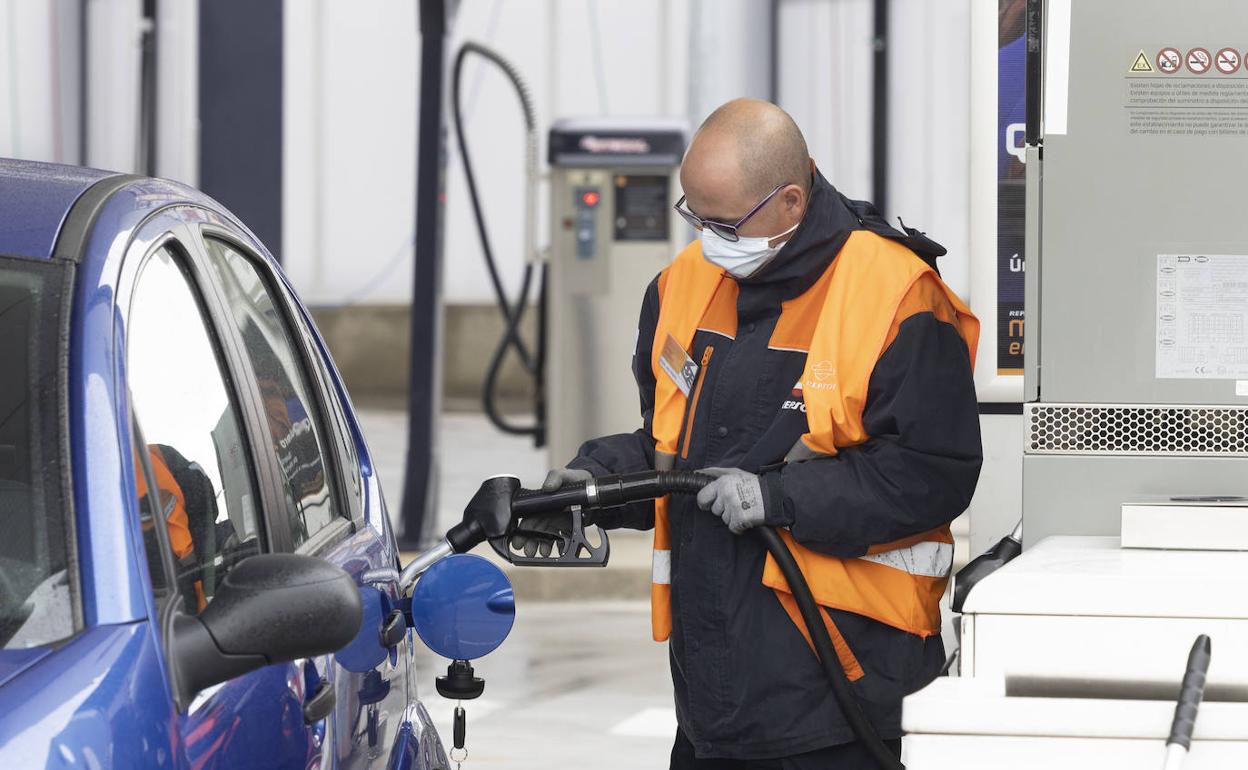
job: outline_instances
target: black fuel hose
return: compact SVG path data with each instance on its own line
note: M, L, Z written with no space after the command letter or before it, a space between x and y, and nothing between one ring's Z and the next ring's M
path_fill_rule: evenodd
M1166 743L1168 753L1173 746L1181 747L1183 753L1190 750L1191 742L1199 707L1204 695L1207 673L1211 658L1211 641L1209 636L1201 634L1196 639L1190 651L1187 666L1182 681L1169 736Z
M526 194L532 197L536 176L536 117L528 87L516 68L506 59L488 47L469 41L461 46L454 61L452 77L452 116L476 226L488 273L504 323L504 333L488 364L482 395L482 406L488 418L500 430L508 434L533 436L537 447L545 445L545 410L544 397L546 270L544 266L535 269L533 262L526 262L519 291L513 303L508 298L500 277L486 226L462 118L461 87L464 60L471 54L479 55L500 68L516 91L523 113L527 142L526 173L530 185ZM502 364L509 349L513 349L524 368L535 381L535 422L531 425L516 425L507 421L497 408L496 392ZM539 285L539 327L535 353L530 352L519 332L535 272Z
M812 640L821 665L832 687L834 696L859 742L864 746L878 767L893 770L905 770L899 757L885 744L867 718L836 653L821 612L800 569L791 552L774 529L765 525L749 530L773 557L785 578ZM609 507L660 497L667 494L695 494L716 478L712 476L692 471L648 471L634 474L599 477L590 482L570 484L552 492L520 489L512 498L512 517L560 509L576 504L588 509Z

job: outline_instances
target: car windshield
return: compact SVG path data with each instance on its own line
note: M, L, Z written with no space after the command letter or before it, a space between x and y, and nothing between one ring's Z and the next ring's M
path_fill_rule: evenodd
M21 649L48 644L72 635L75 627L74 596L69 569L66 497L63 493L61 407L63 389L61 371L62 305L65 289L65 268L55 263L0 257L0 393L0 624L0 648Z

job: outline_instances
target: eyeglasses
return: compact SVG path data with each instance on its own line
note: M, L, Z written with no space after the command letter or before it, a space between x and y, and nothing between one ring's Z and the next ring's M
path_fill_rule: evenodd
M701 231L704 227L708 228L718 236L729 242L738 242L739 236L738 229L753 216L773 197L788 183L777 186L747 213L734 224L729 224L699 217L683 205L686 199L683 194L673 207L695 230Z

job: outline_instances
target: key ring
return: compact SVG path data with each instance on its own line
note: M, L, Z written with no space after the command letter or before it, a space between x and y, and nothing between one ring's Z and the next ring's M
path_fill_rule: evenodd
M448 756L450 760L458 765L467 759L468 755L466 748L452 748ZM462 755L457 758L456 755L456 751L462 752Z

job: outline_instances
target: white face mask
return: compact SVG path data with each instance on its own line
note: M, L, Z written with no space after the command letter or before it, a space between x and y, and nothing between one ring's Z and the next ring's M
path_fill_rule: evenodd
M714 233L710 228L704 228L699 235L704 258L723 269L736 278L746 278L755 273L774 258L783 247L783 242L773 247L769 245L771 241L785 236L793 232L801 222L783 232L769 237L741 237L735 242L728 241Z

